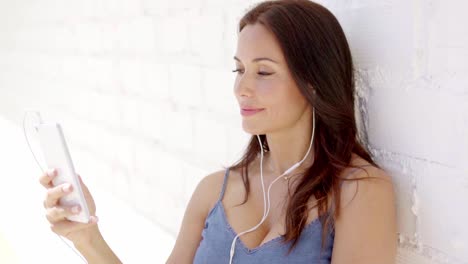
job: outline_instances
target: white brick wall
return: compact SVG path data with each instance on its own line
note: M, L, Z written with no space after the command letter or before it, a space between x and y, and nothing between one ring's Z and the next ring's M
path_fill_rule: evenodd
M466 18L459 11L466 7L467 3L452 1L364 1L347 3L326 1L332 10L337 15L347 34L358 70L359 106L368 141L368 146L376 160L391 173L397 185L400 240L399 263L468 263L468 229L466 225L468 215L464 209L468 201L467 189L468 173L468 98L467 76L461 76L466 68L467 53L461 50L468 48L466 22Z
M234 67L232 57L235 52L237 23L244 10L257 1L238 0L142 1L118 0L54 1L50 0L34 1L0 1L0 114L20 124L24 108L38 108L43 112L45 119L62 121L77 166L90 185L111 190L132 204L136 210L176 236L187 201L199 180L205 175L238 158L248 137L242 130L233 90L234 74L229 71ZM468 6L466 2L437 0L343 1L321 0L338 17L349 39L358 72L358 113L363 134L374 157L394 177L398 193L398 216L401 239L398 263L468 263L468 214L465 209L468 201L468 79L466 75L468 55L468 33L464 11Z

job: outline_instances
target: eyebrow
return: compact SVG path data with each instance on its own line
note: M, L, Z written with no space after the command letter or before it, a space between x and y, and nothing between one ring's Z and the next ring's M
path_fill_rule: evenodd
M274 63L278 64L278 62L272 59L265 57L258 57L260 58L256 58L252 60L252 62L256 62L264 60L270 61ZM235 56L233 58L238 61L241 62L240 59Z

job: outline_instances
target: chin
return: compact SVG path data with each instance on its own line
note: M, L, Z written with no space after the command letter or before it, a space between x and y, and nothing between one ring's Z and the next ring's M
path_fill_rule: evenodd
M266 132L265 128L261 127L261 126L249 124L249 122L242 121L242 125L244 132L245 132L252 135L261 135L266 133Z

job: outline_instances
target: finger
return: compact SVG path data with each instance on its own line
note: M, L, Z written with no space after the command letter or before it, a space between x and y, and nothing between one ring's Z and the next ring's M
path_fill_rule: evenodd
M54 187L52 187L47 190L46 199L45 197L44 206L45 208L49 208L53 207L58 204L58 200L63 196L71 192L73 188L71 184L69 183L65 183Z
M75 215L80 213L81 209L82 208L78 205L74 205L76 206L68 206L64 207L60 206L53 207L46 210L46 216L47 220L51 223L56 223L56 222L65 220L67 216L70 216Z
M39 177L39 181L41 185L47 188L49 188L53 186L52 183L53 178L57 175L57 170L55 169L48 169L44 174Z
M51 230L57 234L58 234L65 237L69 234L76 231L90 227L97 224L98 220L97 216L90 216L90 222L88 223L82 223L70 221L62 221L55 223L50 226Z

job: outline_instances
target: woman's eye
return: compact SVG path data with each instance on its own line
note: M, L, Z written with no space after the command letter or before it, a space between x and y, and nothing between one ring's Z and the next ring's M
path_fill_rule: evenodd
M259 75L268 76L266 75L270 75L273 73L263 72L258 72ZM236 69L231 72L234 72L242 73L244 72L240 69Z
M262 72L258 72L259 75L264 75L265 76L270 75L273 73Z

